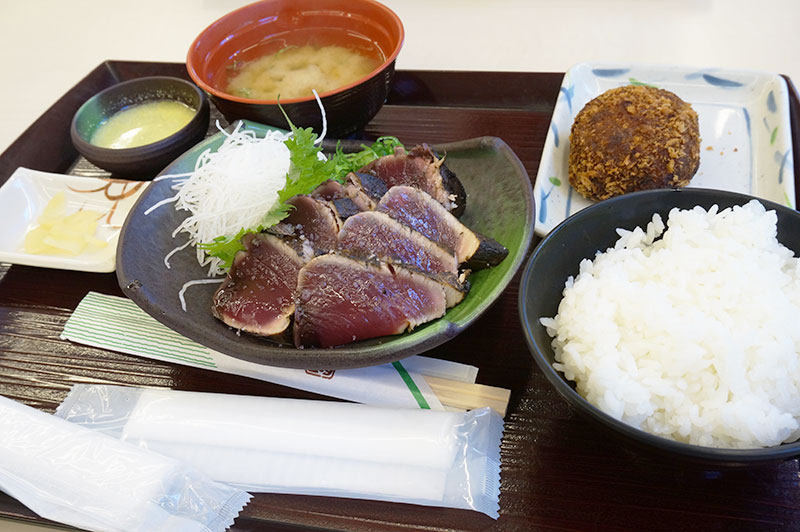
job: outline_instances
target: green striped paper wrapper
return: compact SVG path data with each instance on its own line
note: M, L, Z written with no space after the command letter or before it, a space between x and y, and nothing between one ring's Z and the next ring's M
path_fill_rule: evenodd
M249 377L333 397L372 405L443 410L442 405L421 375L428 374L466 382L474 382L477 369L471 366L417 356L403 361L373 367L323 372L273 367L244 361L219 353L186 338L158 322L128 299L90 291L79 304L65 325L61 338L74 342L116 352L167 362Z

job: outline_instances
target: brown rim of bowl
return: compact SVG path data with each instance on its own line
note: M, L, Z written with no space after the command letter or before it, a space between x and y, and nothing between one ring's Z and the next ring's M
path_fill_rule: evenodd
M278 105L278 100L265 100L242 98L219 90L206 83L198 74L193 62L191 61L192 53L198 42L209 30L213 26L221 21L247 9L251 9L256 4L267 2L261 1L243 6L220 17L204 28L193 41L187 54L187 70L194 83L209 94L215 97L240 103L260 105ZM385 12L391 21L395 24L398 31L398 41L391 54L375 69L368 74L351 83L323 93L319 93L320 99L338 93L345 91L363 83L383 71L396 60L404 42L404 27L401 20L395 12L376 0L359 0L360 2L371 5ZM311 97L281 99L280 104L287 104L314 101L316 97Z

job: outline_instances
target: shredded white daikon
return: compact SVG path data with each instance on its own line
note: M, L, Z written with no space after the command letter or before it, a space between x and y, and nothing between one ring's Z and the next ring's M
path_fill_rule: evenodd
M320 98L315 88L312 92L320 109L322 122L322 131L320 135L315 144L320 144L323 140L327 132L327 122L325 110Z
M188 240L175 248L164 257L164 264L169 269L169 260L175 253L194 245L198 263L203 267L208 266L208 278L226 274L222 259L209 255L198 243L211 243L219 237L233 238L242 230L259 226L264 217L278 201L278 194L285 186L290 164L290 151L284 142L292 135L288 132L268 131L264 137L259 137L254 130L243 129L243 122L239 121L231 133L226 132L217 122L217 128L227 137L217 151L205 150L198 158L193 172L160 176L156 180L173 179L172 189L177 191L176 195L162 200L147 209L145 215L164 205L174 203L175 210L184 210L190 213L172 233L173 238L182 233L188 233ZM186 282L178 294L182 308L186 312L185 291L192 285L221 282L223 279L199 279ZM322 133L315 143L321 143L327 131L327 122L324 108L317 92L313 91L322 116ZM319 158L324 160L324 155L320 153Z
M178 294L178 295L182 310L185 312L187 311L187 307L185 297L185 292L189 287L201 284L216 284L220 283L225 279L221 278L217 278L215 279L204 279L192 280L185 283L184 284Z
M261 139L253 130L242 129L241 121L230 134L221 129L227 137L217 151L206 150L198 158L192 174L177 174L164 176L160 179L172 178L176 180L172 187L177 194L150 207L145 214L167 203L174 203L174 209L189 211L189 215L173 232L173 238L181 233L189 234L189 241L178 247L176 251L190 245L195 246L197 259L201 266L209 266L208 276L224 274L220 259L208 255L201 247L197 247L197 243L209 243L219 236L233 237L243 228L254 227L278 200L278 193L285 185L290 163L290 153L284 142L290 134L271 130ZM168 256L164 261L169 268Z

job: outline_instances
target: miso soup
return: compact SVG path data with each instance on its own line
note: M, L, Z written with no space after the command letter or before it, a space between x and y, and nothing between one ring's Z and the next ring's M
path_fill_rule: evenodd
M383 58L375 55L369 56L351 48L337 45L318 46L310 44L299 46L290 45L252 60L237 68L230 79L227 90L230 94L244 98L266 100L301 98L312 96L312 90L322 93L330 91L357 81L376 69L382 62Z

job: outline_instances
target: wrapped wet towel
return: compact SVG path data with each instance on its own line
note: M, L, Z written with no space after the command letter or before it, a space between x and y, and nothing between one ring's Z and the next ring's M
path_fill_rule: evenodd
M119 387L100 385L75 385L55 415L190 463L214 478L252 491L348 497L472 509L497 517L499 493L499 447L503 424L501 417L489 407L467 412L380 408L360 404Z
M88 530L146 532L220 532L228 528L251 496L245 492L212 480L206 475L176 460L80 426L0 396L0 489L17 499L42 517Z

